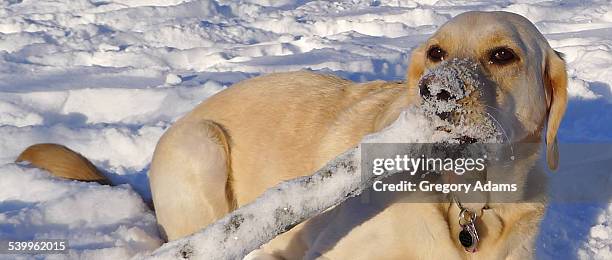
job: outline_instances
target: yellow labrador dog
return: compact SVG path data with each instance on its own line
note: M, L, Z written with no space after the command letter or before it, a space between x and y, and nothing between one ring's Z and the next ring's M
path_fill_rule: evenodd
M457 16L445 24L426 42L413 51L406 82L382 82L355 83L333 76L303 71L271 74L240 82L208 99L178 121L164 134L156 147L149 176L155 209L160 227L169 240L174 240L199 230L235 209L252 201L266 190L284 180L311 174L337 155L354 146L367 134L379 131L393 123L403 108L420 103L424 94L421 76L427 71L455 58L470 60L474 63L485 88L489 89L491 104L485 105L483 100L477 99L463 105L474 110L474 118L478 118L487 107L494 108L511 141L516 143L545 141L547 162L553 170L557 164L556 133L565 110L567 100L565 64L534 25L522 16L505 12L469 12ZM336 229L350 221L342 209L308 221L271 241L251 257L265 259L509 259L528 259L534 257L534 241L545 206L541 203L499 204L478 211L478 224L481 242L477 253L466 253L456 238L460 231L457 217L459 209L450 202L434 203L392 203L376 215L342 233ZM28 148L19 158L64 177L79 174L92 175L89 179L100 180L86 160L58 146Z

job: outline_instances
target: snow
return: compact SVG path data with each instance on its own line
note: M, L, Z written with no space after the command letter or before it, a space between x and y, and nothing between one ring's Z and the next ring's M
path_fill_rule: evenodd
M607 209L600 215L596 221L596 225L591 228L589 232L589 238L587 243L581 246L577 254L583 258L589 258L591 257L599 259L612 259L612 248L610 245L610 240L612 237L612 228L609 227L612 226L612 220L608 216L612 214L612 205L609 205Z
M139 195L126 184L115 187L57 179L40 170L9 164L0 167L1 180L0 185L0 209L0 238L15 240L26 240L52 238L63 238L69 240L69 246L74 249L69 253L70 258L107 259L111 256L125 259L141 251L157 247L161 244L154 214L143 202Z
M166 77L166 81L165 79L166 84L173 85L177 85L181 83L182 81L183 80L179 76L175 74L169 73Z
M152 212L144 205L151 200L146 174L157 139L174 121L206 98L238 81L264 73L302 69L306 68L339 75L356 81L404 79L410 52L453 15L470 10L501 10L519 13L533 21L554 48L564 53L568 66L570 103L559 133L560 142L608 143L612 138L612 78L612 5L606 0L566 1L526 1L374 0L309 1L299 0L216 0L104 0L9 0L0 3L0 238L14 239L53 236L68 237L76 247L70 252L73 257L124 259L136 254L154 250L159 244ZM585 259L610 259L612 242L610 223L612 212L608 203L584 205L551 205L543 224L544 230L563 230L568 236L541 235L538 246L540 258L551 259L570 256ZM21 150L32 144L41 142L62 143L88 157L116 183L129 184L112 187L58 180L39 170L19 167L12 163Z

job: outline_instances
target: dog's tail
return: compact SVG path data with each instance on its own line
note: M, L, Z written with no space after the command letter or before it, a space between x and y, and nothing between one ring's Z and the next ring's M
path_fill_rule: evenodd
M50 143L34 144L26 149L17 157L16 162L27 162L36 167L47 171L56 176L68 179L91 182L96 182L111 185L111 182L86 158L80 154L62 145Z

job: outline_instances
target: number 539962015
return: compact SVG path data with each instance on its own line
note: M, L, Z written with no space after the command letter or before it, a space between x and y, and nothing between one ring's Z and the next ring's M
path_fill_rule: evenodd
M42 240L20 241L4 241L3 246L0 247L0 253L6 253L10 254L19 253L32 253L36 254L55 253L67 253L68 247L68 241L60 239L49 239L47 240Z

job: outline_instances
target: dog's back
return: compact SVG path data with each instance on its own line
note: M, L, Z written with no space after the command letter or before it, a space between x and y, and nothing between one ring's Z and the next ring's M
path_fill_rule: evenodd
M362 136L376 130L375 123L382 111L407 89L404 84L379 81L359 84L333 76L302 71L286 73L276 73L243 81L209 98L187 115L176 122L161 138L156 148L150 172L150 181L158 221L170 240L196 231L232 210L234 206L240 206L250 202L266 190L282 181L309 174L341 152L358 143ZM183 218L186 212L197 212L197 217Z
M361 137L376 130L378 117L398 96L406 95L407 89L405 84L379 81L358 84L333 76L303 71L284 73L276 73L241 82L210 98L178 122L176 128L187 122L197 122L205 119L215 122L227 131L231 146L232 174L235 180L236 196L239 206L248 203L265 190L283 180L310 174L335 156L359 142Z

